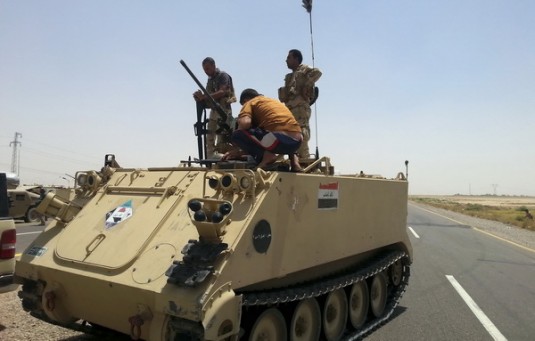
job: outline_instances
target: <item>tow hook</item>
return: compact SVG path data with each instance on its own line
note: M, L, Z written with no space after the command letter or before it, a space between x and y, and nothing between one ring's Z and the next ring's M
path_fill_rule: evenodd
M130 328L130 335L133 341L134 340L139 340L139 339L141 335L141 327L144 323L144 321L140 315L135 315L130 317L129 316L128 322L129 320Z
M147 306L143 304L138 304L138 314L132 316L127 319L130 325L130 335L133 340L139 340L141 336L141 327L145 321L151 321L153 317L153 314Z
M45 293L46 304L46 308L50 311L53 311L55 308L55 300L56 296L54 292L53 291L49 291Z

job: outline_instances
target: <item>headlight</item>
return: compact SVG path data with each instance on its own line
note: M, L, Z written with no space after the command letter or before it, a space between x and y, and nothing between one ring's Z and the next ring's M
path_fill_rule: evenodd
M86 173L79 173L76 180L78 186L82 187L86 185L88 177Z
M248 190L251 185L251 179L247 176L245 176L240 179L240 187L244 190Z

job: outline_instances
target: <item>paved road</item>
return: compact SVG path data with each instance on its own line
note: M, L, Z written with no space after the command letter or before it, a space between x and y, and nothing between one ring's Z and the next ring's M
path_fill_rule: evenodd
M396 312L397 316L387 324L369 336L367 340L535 340L535 250L530 251L492 237L469 227L431 213L416 206L409 205L408 225L416 234L410 233L414 251L414 260L409 287ZM476 306L474 314L465 301L471 298ZM464 299L451 282L457 283L466 294Z
M409 287L391 321L368 336L367 340L535 340L535 250L518 247L413 205L409 205L408 223L414 251L414 259ZM17 252L23 252L43 227L33 224L17 224L18 235Z
M39 223L25 223L17 221L16 220L17 238L16 249L16 253L18 254L22 253L45 227L46 226L40 226ZM49 219L47 223L51 223Z

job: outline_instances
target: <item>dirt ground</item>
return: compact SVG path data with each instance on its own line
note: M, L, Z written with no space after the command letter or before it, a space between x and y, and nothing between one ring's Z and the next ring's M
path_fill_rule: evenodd
M430 198L442 200L446 200L463 204L475 204L491 206L514 207L519 207L524 206L529 209L535 209L535 197L521 196L473 196L453 195L449 196L445 195L414 195L409 198Z

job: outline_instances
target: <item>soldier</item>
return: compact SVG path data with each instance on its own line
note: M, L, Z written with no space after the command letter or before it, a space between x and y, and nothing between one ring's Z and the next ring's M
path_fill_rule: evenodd
M278 95L281 102L285 103L301 126L302 131L304 138L301 146L298 151L299 158L309 158L310 154L308 144L310 137L310 130L309 121L311 114L310 106L314 101L315 92L314 87L316 81L318 81L322 74L320 70L316 68L312 68L302 63L303 57L299 50L293 49L289 51L286 61L287 67L293 71L285 76L285 83L284 87L279 88Z
M37 205L41 203L46 196L46 191L42 186L39 191L39 195L40 195ZM40 222L40 226L44 226L46 223L47 218L45 215L38 213L39 215Z
M219 103L228 116L226 123L233 129L234 121L232 114L231 103L236 102L235 94L231 76L227 73L218 69L213 58L208 57L203 60L202 65L204 71L208 77L206 88L207 92L212 96L215 101ZM219 116L216 110L212 108L208 119L206 139L206 158L220 158L230 147L229 137L217 133L218 127L217 123ZM210 107L209 102L205 95L199 90L192 95L197 102L202 102L205 107Z

